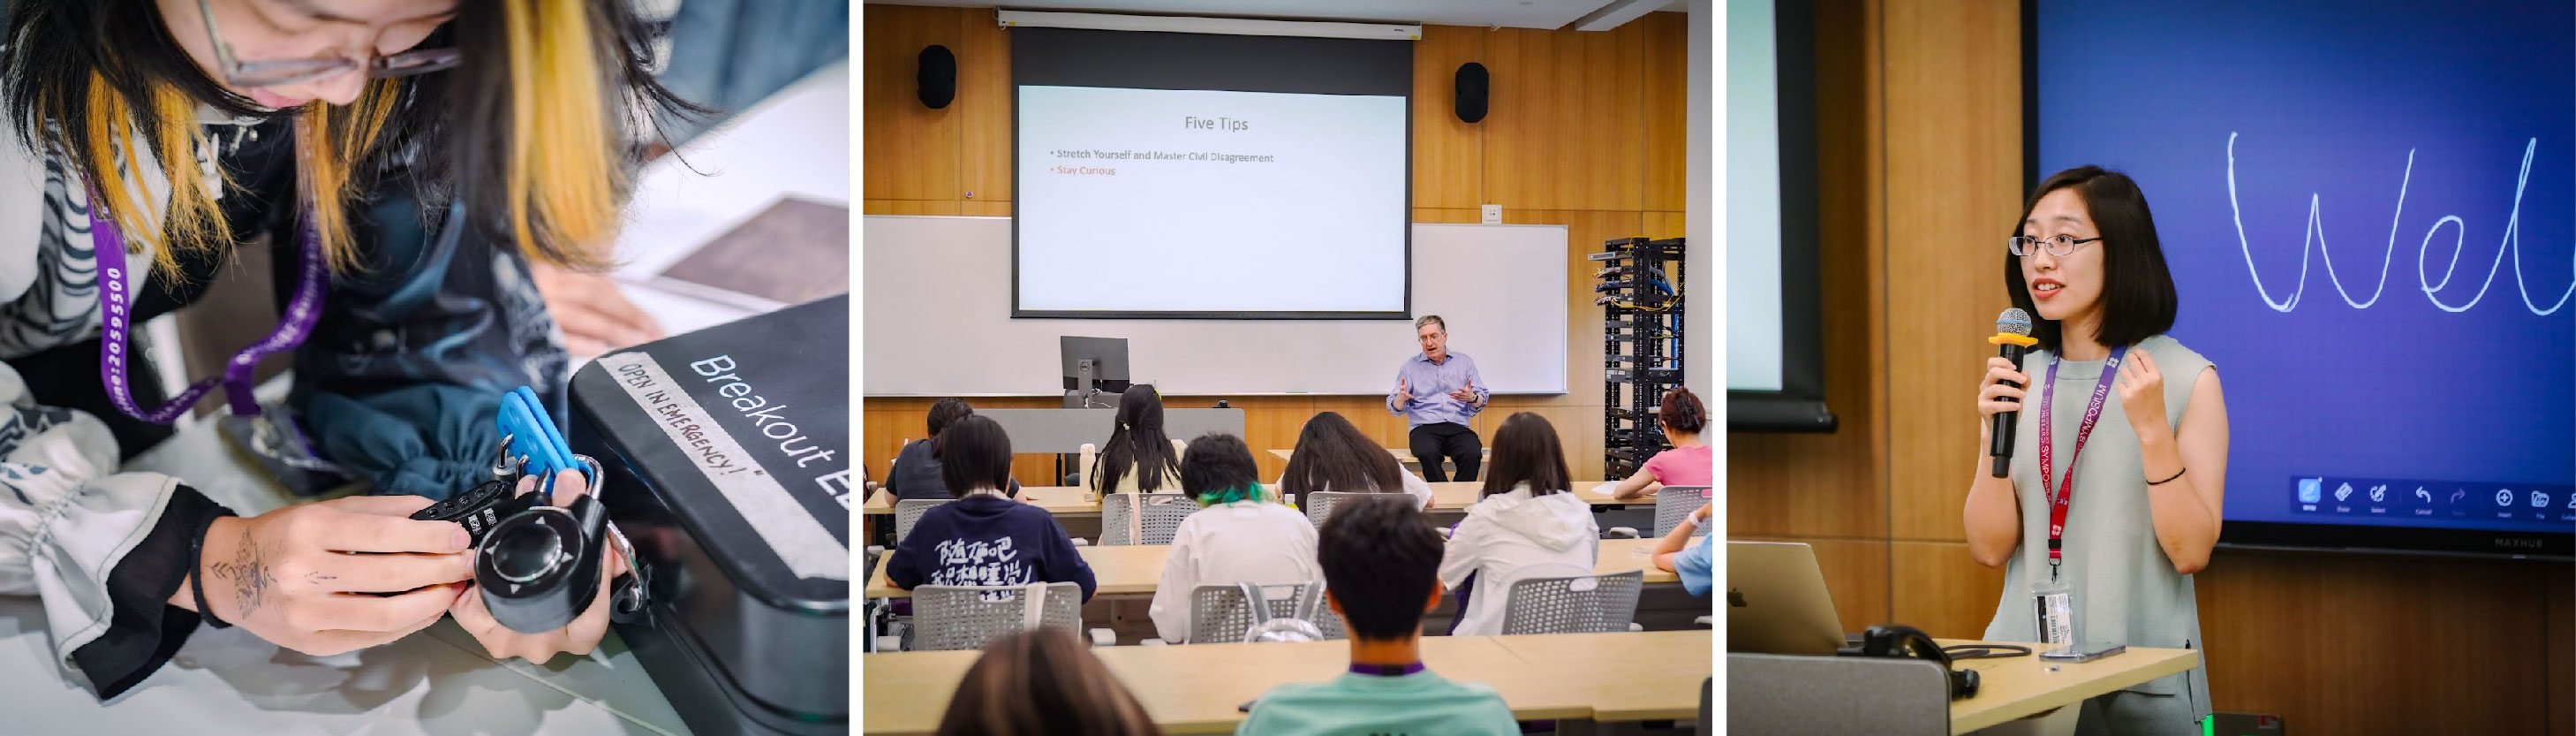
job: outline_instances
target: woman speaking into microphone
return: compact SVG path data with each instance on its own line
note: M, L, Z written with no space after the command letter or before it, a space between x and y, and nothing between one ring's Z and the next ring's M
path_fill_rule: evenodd
M2019 365L1992 357L1978 388L1980 462L1962 514L1970 554L1983 566L2006 568L2006 585L1984 639L2061 645L2120 644L2136 647L2199 649L2201 645L2192 576L2207 565L2220 531L2229 427L2213 363L2165 334L2174 322L2179 301L2143 194L2128 176L2088 165L2058 173L2037 187L2006 250L2004 277L2012 304L2031 314L2035 347ZM2078 733L2195 734L2211 709L2204 666L2088 700L2081 707ZM2017 412L2008 472L1997 478L1986 451L1995 414Z

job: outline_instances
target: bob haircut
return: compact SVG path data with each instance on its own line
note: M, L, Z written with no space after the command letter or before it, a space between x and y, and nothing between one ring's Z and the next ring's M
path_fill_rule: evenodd
M2105 347L2128 346L2172 329L2178 309L2178 297L2145 197L2130 176L2088 165L2062 171L2048 178L2035 189L2015 223L2012 236L2022 235L2022 225L2043 197L2060 189L2074 189L2103 240L2092 245L2103 249L2101 318L2095 339ZM2033 336L2039 347L2053 352L2062 350L2062 327L2057 321L2041 319L2021 270L2022 257L2006 253L2002 264L2010 303L2033 316Z

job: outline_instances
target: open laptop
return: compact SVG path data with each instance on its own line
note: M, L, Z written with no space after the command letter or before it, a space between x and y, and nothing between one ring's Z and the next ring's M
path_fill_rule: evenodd
M1847 642L1811 546L1803 543L1759 542L1728 542L1727 599L1728 648L1732 652L1814 655L1832 655Z

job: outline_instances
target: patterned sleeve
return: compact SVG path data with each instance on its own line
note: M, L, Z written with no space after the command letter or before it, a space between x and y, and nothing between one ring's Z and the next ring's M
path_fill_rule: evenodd
M165 604L185 580L189 537L208 516L225 512L197 492L159 474L119 473L120 442L101 418L72 409L37 404L18 367L0 362L0 595L36 596L45 612L53 655L64 677L110 699L137 684L166 661L198 623L197 615ZM19 359L95 333L97 284L86 237L87 201L67 183L75 179L59 161L31 151L8 121L0 121L0 357Z
M195 628L197 615L164 604L186 579L188 538L201 521L221 509L173 479L153 473L118 473L118 446L106 426L88 414L31 404L17 372L0 364L0 474L0 595L37 596L45 611L53 650L65 677L90 687L101 698L112 698L159 668Z

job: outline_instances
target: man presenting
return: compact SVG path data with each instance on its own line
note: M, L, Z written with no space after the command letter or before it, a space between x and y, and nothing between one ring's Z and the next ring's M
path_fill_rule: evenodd
M1467 424L1490 400L1472 359L1464 354L1447 350L1445 324L1437 315L1426 315L1416 322L1422 353L1408 358L1399 368L1399 384L1388 400L1389 411L1408 415L1411 450L1420 462L1424 478L1430 482L1445 482L1447 478L1441 463L1444 458L1456 461L1459 481L1477 481L1482 449L1480 439Z

